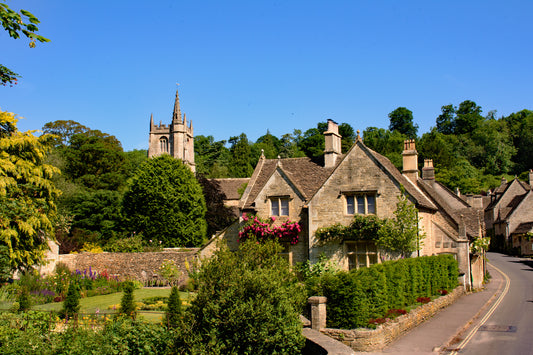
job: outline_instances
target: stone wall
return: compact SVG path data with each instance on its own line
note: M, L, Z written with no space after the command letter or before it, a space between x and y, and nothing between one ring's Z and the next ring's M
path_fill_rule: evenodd
M448 295L440 297L430 303L421 306L411 311L407 314L399 317L391 322L378 326L376 330L366 329L356 329L352 330L334 329L329 328L321 329L321 332L351 347L354 351L369 352L380 351L394 340L420 324L430 318L440 310L450 305L458 298L464 294L464 290L461 285Z
M91 269L100 273L106 271L109 275L116 276L120 279L133 279L138 280L146 284L149 282L158 282L163 280L157 273L159 268L165 259L170 260L174 260L181 272L180 284L185 284L187 277L186 262L190 265L197 257L198 248L167 250L160 252L130 253L108 253L110 252L98 253L64 254L60 255L57 261L66 264L69 269L81 271Z

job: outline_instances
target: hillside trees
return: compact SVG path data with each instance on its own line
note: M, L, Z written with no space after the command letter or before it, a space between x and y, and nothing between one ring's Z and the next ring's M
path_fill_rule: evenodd
M144 237L148 239L161 240L165 246L172 247L184 246L188 247L201 245L205 238L207 225L205 219L206 206L201 187L191 170L179 160L175 159L168 155L162 155L146 161L127 184L127 189L123 198L123 208L130 228L134 231L143 233Z
M411 111L404 107L398 107L388 115L390 121L389 130L392 132L396 132L396 131L410 139L414 139L417 137L418 125L413 123L413 115Z
M48 249L47 240L53 237L53 226L52 221L56 211L55 200L59 193L51 181L53 175L59 173L58 169L45 163L45 157L51 146L51 136L43 135L37 138L31 132L19 132L16 126L17 120L15 115L11 113L0 111L0 246L9 259L11 269L18 269L22 270L41 261L44 253Z

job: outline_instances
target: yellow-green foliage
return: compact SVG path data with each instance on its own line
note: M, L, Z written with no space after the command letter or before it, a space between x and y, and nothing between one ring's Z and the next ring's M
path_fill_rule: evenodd
M16 124L18 120L14 113L0 111L0 243L7 247L12 268L24 268L40 262L47 247L47 238L52 236L53 226L51 220L57 210L53 200L58 196L59 192L54 186L51 179L54 174L59 173L58 169L48 164L44 164L44 160L50 148L51 135L33 136L34 131L22 132L18 131Z
M97 253L103 253L103 251L102 247L95 243L94 243L89 242L85 243L83 247L80 251L84 252Z

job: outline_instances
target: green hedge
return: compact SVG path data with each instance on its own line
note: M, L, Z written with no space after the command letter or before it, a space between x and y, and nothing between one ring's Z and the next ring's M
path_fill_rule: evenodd
M325 274L321 282L321 293L328 298L327 305L327 326L332 328L351 329L367 326L370 319L384 317L388 310L399 309L415 304L418 297L425 297L439 295L441 290L451 291L458 285L458 268L456 260L450 255L437 255L391 261L348 272L341 272L334 274Z

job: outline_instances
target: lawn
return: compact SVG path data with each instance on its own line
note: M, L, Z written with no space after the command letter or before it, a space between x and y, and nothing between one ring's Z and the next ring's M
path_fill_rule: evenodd
M94 314L98 309L100 314L107 313L113 313L117 312L109 308L109 306L120 305L121 300L123 293L121 292L85 298L80 299L80 313L90 313ZM170 293L170 288L142 288L134 291L134 295L135 301L139 302L146 298L159 296L168 297ZM54 303L33 306L31 309L47 311L60 311L63 306L63 302L58 302ZM139 316L149 321L157 321L162 319L163 312L139 311ZM182 301L189 301L189 293L184 292L180 292L180 297Z

